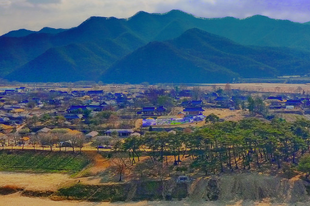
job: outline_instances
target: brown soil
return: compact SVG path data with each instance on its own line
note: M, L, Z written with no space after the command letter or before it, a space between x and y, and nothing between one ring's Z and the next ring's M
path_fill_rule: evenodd
M55 191L64 184L68 183L69 182L73 180L71 179L70 179L68 175L62 174L42 174L22 173L18 173L0 172L0 187L3 187L9 185L14 186L28 190L41 191Z
M32 198L20 196L18 193L4 196L0 196L0 206L9 206L13 205L24 206L61 206L103 206L187 206L191 205L196 206L200 205L211 206L225 206L223 205L232 206L285 206L296 205L305 206L309 203L294 203L290 204L282 203L271 203L270 201L266 200L262 202L247 201L247 200L243 201L231 202L205 202L207 201L202 202L180 201L156 201L150 202L146 201L136 202L123 202L109 203L105 202L97 203L88 202L70 201L54 201L47 198Z
M102 156L102 155L96 153L92 153L93 157L92 156L93 161L91 165L89 167L82 171L80 173L78 176L79 177L77 181L79 181L83 183L84 184L100 184L101 179L100 174L110 167L111 165L109 160L103 157Z

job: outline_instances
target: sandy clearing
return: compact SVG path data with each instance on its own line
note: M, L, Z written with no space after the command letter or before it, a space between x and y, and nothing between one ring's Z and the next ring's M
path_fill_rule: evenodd
M233 203L227 202L200 202L178 201L171 201L167 202L163 201L156 201L150 202L146 201L136 202L120 202L114 203L100 202L102 203L94 202L90 202L68 201L53 201L47 198L35 198L23 197L16 193L11 195L4 196L0 196L0 206L43 206L41 205L48 206L120 206L118 205L125 206L192 206L192 205L196 206L200 205L211 206L287 206L292 205L305 206L309 204L305 203L295 203L291 204L275 203L270 203L269 201L263 202L244 201L232 202Z
M204 109L206 110L202 113L206 116L210 115L212 113L218 116L219 118L224 119L227 121L239 121L243 119L244 117L244 113L246 113L245 111L239 110L220 109Z
M62 185L71 181L76 181L72 179L67 175L63 174L46 174L24 173L2 172L0 172L0 187L8 185L12 185L23 188L27 190L42 191L55 191Z

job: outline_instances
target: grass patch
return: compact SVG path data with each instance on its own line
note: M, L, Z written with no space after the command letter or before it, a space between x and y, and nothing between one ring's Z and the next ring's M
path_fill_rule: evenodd
M24 190L21 194L22 196L31 197L48 197L52 195L53 194L55 193L52 191L38 191Z
M14 151L12 152L3 150L5 151L0 151L0 171L20 171L41 172L64 173L68 173L73 174L78 172L82 170L90 161L85 155L77 153L61 152L34 151Z
M24 189L19 187L18 187L14 185L5 185L7 186L0 187L0 195L6 195L18 192L18 191L22 191Z
M161 181L148 181L144 182L138 183L136 194L133 200L151 200L149 201L157 200L161 200L162 198L162 190L163 190Z
M91 185L75 184L75 185L65 188L63 188L59 189L56 195L59 196L64 197L67 199L95 201L107 201L111 202L116 201L125 201L130 188L130 185L124 184L99 185Z

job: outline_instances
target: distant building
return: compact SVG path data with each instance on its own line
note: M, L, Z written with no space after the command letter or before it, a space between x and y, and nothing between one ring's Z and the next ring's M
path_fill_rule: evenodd
M82 119L83 115L81 114L67 114L63 117L67 118L65 119L69 121L71 120Z
M92 91L88 91L87 94L87 95L92 96L100 96L104 94L104 91L102 90L90 90Z
M200 107L191 107L193 108L187 107L189 108L186 108L182 111L189 115L199 115L203 113L203 111L206 111Z
M127 137L129 136L133 133L135 132L131 129L109 129L111 130L107 130L106 133L107 136L112 136L114 132L115 134L115 131L118 135L118 137L124 137L122 138Z
M89 133L84 136L88 139L90 139L98 135L99 133L97 131L93 131Z
M87 107L85 106L80 105L76 106L72 105L68 110L67 108L67 112L70 113L76 113L80 112L81 113L85 110L87 110Z
M143 116L158 116L165 115L167 111L166 107L160 106L156 108L154 107L143 107L141 111L137 112L137 114L141 114Z
M301 100L287 100L285 104L287 105L285 106L291 106L298 107L302 105L303 104Z
M36 132L39 133L47 133L51 131L52 130L46 127L43 128Z

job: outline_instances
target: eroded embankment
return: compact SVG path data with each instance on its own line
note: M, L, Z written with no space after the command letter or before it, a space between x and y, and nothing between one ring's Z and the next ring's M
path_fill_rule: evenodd
M235 175L224 175L219 177L201 178L194 181L191 185L189 189L189 198L196 200L220 200L224 201L237 200L255 200L271 199L278 202L291 202L308 201L309 198L306 187L307 183L299 179L295 180L291 180L283 178L273 176L269 176L254 174L237 174Z
M62 200L106 201L126 201L157 200L178 200L185 199L192 202L209 201L234 201L243 200L256 201L269 200L282 203L304 202L310 200L307 191L308 184L299 179L287 179L278 177L255 174L236 174L232 175L227 175L207 177L202 177L197 179L190 183L177 183L173 180L136 182L115 184L87 185L78 183L60 189L56 192L46 191L36 191L24 190L21 188L16 188L12 192L21 191L22 195L27 196L48 196L53 199Z

